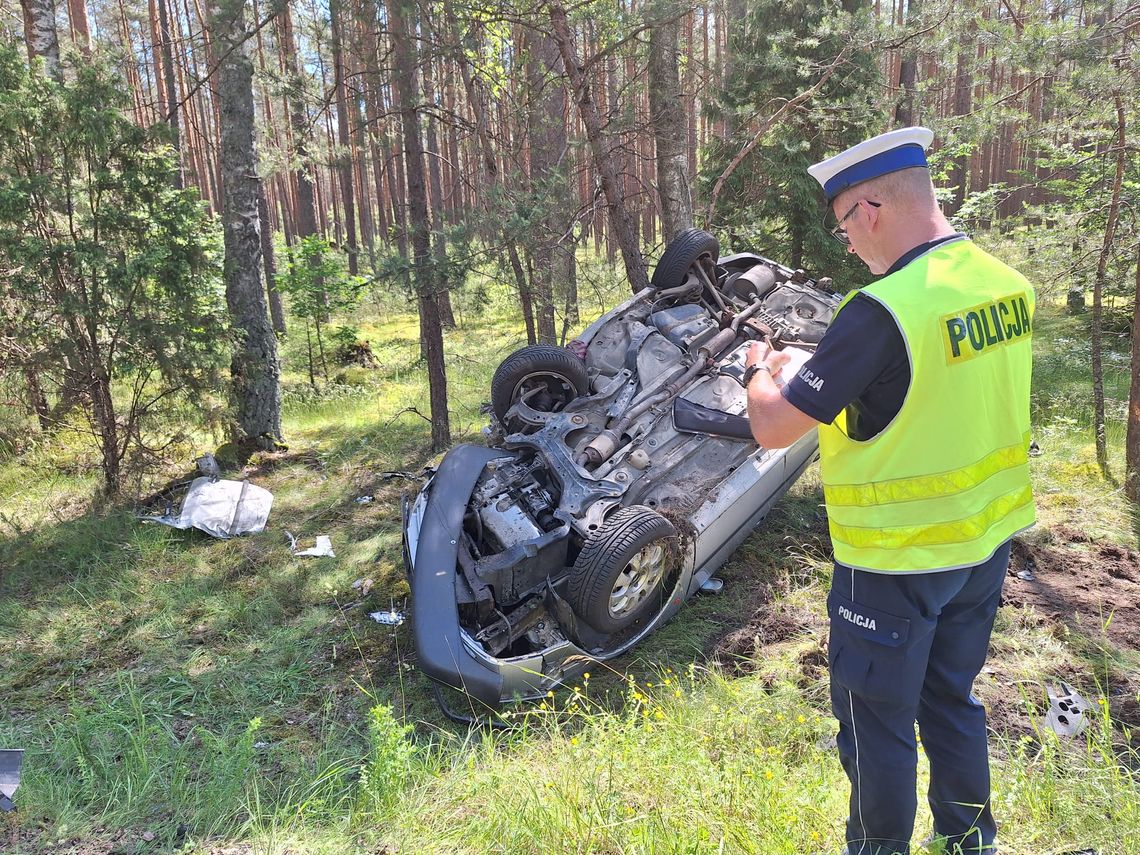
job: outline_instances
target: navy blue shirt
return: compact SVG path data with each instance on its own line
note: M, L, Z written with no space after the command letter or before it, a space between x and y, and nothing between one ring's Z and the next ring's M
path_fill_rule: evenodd
M847 434L854 440L866 441L881 432L897 415L904 401L911 378L910 363L902 334L890 313L880 302L858 293L837 315L812 356L797 375L788 381L782 391L784 398L802 412L823 423L831 423L846 408ZM900 257L884 275L890 275L940 244L966 236L958 233L921 244Z

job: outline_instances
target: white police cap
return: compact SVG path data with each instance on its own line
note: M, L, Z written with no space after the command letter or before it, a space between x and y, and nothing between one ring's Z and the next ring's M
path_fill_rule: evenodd
M847 188L879 176L911 167L927 167L925 152L933 140L933 131L923 127L908 127L887 132L860 143L832 157L808 167L808 173L820 183L829 202Z

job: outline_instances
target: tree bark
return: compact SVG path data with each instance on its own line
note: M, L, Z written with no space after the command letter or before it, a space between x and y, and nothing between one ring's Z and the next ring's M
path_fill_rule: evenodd
M388 18L392 33L392 48L397 105L403 129L409 217L415 281L428 368L432 445L434 451L443 451L451 443L442 330L433 285L430 233L424 170L424 153L417 104L419 88L416 84L416 43L414 39L414 0L391 0L388 4Z
M335 161L344 213L344 222L349 273L353 276L358 275L359 269L353 169L351 156L352 142L349 128L348 105L344 52L344 26L342 5L336 0L330 0L330 7L334 85L337 108L337 139L339 150Z
M912 40L901 60L899 75L899 87L903 93L895 110L895 125L901 127L913 126L915 122L916 98L917 42ZM916 24L921 11L921 0L908 0L906 15L906 24Z
M73 40L79 47L84 56L89 58L91 54L91 44L90 29L85 0L68 0L68 10Z
M688 162L683 93L680 85L678 59L679 19L671 5L658 6L658 13L663 17L651 27L649 39L648 78L650 113L656 152L656 172L663 242L667 244L679 233L693 226L693 208L687 168Z
M177 168L174 180L175 185L179 190L184 187L179 121L179 101L173 60L172 41L168 0L156 0L158 15L163 82L166 107L165 119L170 131L171 144L175 152ZM70 0L70 2L83 5L84 0Z
M270 215L268 201L264 182L258 182L258 207L261 243L267 299L273 330L282 334L286 332L286 324L281 294L276 285L276 266Z
M290 123L293 133L293 155L296 161L293 169L297 196L297 235L302 238L318 234L317 216L310 153L310 130L303 95L303 79L298 66L296 45L293 30L292 15L289 4L283 4L279 15L281 48L286 70L286 95Z
M1096 454L1098 465L1105 476L1109 475L1107 452L1105 402L1104 398L1102 337L1103 317L1103 293L1107 272L1107 265L1114 247L1126 158L1125 143L1126 120L1122 94L1117 91L1114 95L1114 105L1117 116L1117 123L1114 145L1116 149L1116 168L1111 193L1102 246L1099 256L1094 282L1091 339L1094 405L1094 427Z
M25 24L25 38L30 60L39 57L43 59L47 75L58 82L62 82L62 74L56 22L56 9L54 0L21 0Z
M432 203L431 225L435 264L433 270L436 281L432 290L436 296L441 322L447 329L454 329L456 325L446 279L447 250L445 228L445 206L442 196L441 160L436 112L436 94L432 72L432 63L425 49L421 54L421 63L423 70L423 84L425 100L432 106L427 118L426 134L428 171Z
M606 149L600 115L592 98L589 83L577 62L575 41L569 27L565 7L555 4L549 8L554 37L562 54L564 65L575 92L593 157L601 179L602 189L607 201L610 223L621 251L631 290L636 293L649 286L647 270L631 219L625 206L625 195L619 182L610 153Z
M276 340L268 318L261 273L262 257L258 195L257 160L254 145L254 108L251 65L246 48L246 22L242 0L214 6L211 27L221 60L218 69L225 261L226 298L236 337L230 366L239 437L261 447L271 447L281 439L281 401Z
M967 61L974 53L973 38L974 25L971 25L966 41L959 45L954 82L954 113L958 116L963 116L970 112L972 97L972 80ZM948 213L952 214L958 211L964 202L969 171L969 154L962 154L954 159L949 174L949 182L953 188L953 195Z
M1126 471L1125 490L1129 500L1140 504L1140 243L1138 243L1136 254L1134 316L1132 323L1132 343L1129 404L1126 437Z
M529 184L536 206L530 251L533 260L532 293L537 303L537 338L540 343L553 344L556 340L554 297L554 283L567 275L566 253L560 239L566 228L563 217L565 207L566 179L565 162L567 143L564 121L566 103L558 45L548 36L535 30L527 33L526 66L530 152Z

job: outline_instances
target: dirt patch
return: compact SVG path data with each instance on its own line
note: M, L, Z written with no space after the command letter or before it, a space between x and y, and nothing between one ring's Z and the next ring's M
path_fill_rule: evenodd
M1121 647L1136 649L1140 646L1140 553L1114 544L1093 542L1083 533L1064 527L1051 528L1052 542L1040 545L1032 545L1020 539L1014 540L1009 571L1003 594L1003 605L1031 606L1044 617L1063 623L1087 637L1108 639Z
M761 660L757 654L761 648L778 643L810 631L818 622L810 613L789 604L777 596L777 589L771 584L764 586L748 604L750 615L745 625L732 630L714 642L711 653L711 658L730 672L736 674L750 673L757 668Z

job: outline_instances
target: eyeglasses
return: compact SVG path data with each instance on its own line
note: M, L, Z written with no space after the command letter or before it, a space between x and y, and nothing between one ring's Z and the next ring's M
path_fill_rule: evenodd
M842 224L858 209L860 202L864 201L869 205L875 208L881 207L881 203L862 199L855 202L851 207L835 224L828 229L831 236L845 246L850 246L850 240L846 230Z

